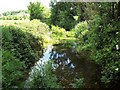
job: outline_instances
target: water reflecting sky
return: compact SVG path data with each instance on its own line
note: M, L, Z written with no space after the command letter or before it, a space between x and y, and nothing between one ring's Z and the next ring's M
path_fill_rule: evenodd
M99 67L95 64L87 60L86 57L80 56L81 55L76 55L76 53L74 53L72 49L67 49L63 47L65 46L60 45L54 46L48 45L50 46L47 46L44 53L43 54L42 58L40 58L40 59L36 64L36 68L38 64L43 64L48 61L51 60L53 61L52 65L54 73L56 74L59 81L61 83L65 86L68 87L70 87L70 85L68 85L74 81L74 78L81 78L81 77L85 78L85 87L97 87L101 86L99 84L100 75L100 71ZM96 83L97 81L97 85Z

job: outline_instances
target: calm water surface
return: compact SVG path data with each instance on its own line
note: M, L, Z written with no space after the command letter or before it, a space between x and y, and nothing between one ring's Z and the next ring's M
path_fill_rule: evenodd
M71 84L73 81L74 83L74 78L84 78L84 87L87 88L97 88L101 87L100 78L101 74L100 76L101 69L99 65L98 67L98 65L94 63L89 60L88 61L88 57L87 53L86 55L79 55L74 52L74 45L72 49L64 47L64 45L60 44L56 45L48 45L46 48L44 53L43 54L42 58L37 62L36 63L34 67L32 68L39 68L38 66L39 64L43 64L48 61L51 60L53 61L53 64L54 72L56 75L59 81L63 86L68 87L72 87Z

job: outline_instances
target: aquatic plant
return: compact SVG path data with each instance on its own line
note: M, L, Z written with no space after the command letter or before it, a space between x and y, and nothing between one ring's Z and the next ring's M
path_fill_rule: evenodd
M49 61L43 64L37 64L36 67L33 68L31 73L30 74L30 81L29 81L25 84L29 84L31 88L37 88L35 87L40 88L60 88L61 86L59 82L58 84L58 80L55 74L53 74L53 72L52 61ZM27 88L27 85L26 86Z

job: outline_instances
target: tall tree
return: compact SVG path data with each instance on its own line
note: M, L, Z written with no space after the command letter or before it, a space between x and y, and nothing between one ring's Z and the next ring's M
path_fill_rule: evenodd
M57 25L66 29L67 30L69 30L74 27L74 26L76 22L74 18L76 11L72 3L68 2L57 2L56 0L52 0L51 3L51 24L56 25Z
M40 19L40 21L43 17L43 8L40 3L41 2L30 2L30 6L29 4L28 9L30 13L30 20L36 19Z

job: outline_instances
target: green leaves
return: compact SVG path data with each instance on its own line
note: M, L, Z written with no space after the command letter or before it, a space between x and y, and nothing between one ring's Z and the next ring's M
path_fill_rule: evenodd
M83 50L89 50L89 48L91 44L89 43L89 39L88 41L90 31L88 29L88 24L85 20L85 22L81 22L76 25L74 29L75 31L75 37L78 39L76 41L78 45L76 49L78 53L79 52Z
M3 83L3 88L14 87L14 86L18 86L26 75L25 75L24 71L30 67L36 61L37 61L42 54L43 44L43 37L49 29L49 28L46 24L42 23L38 20L32 20L34 21L24 22L19 22L15 23L10 21L2 23L0 25L2 28L0 30L1 30L3 35L2 38L2 50L3 48L2 62L3 78L2 77Z
M119 42L118 38L120 38L119 33L118 33L120 28L118 24L116 23L120 23L120 22L112 21L113 22L106 21L108 18L109 17L99 16L100 17L96 16L99 18L95 18L92 22L91 21L89 25L93 27L90 28L90 36L89 40L91 44L92 56L93 54L92 59L102 66L102 68L101 75L102 73L101 81L105 83L107 85L111 84L109 83L115 83L113 84L114 86L116 82L119 83L118 80L119 82L118 74L119 76L119 70L118 68L120 67L120 63L119 59L120 61L119 51L117 51L116 46L116 45L119 46ZM111 87L113 86L108 86ZM105 24L104 22L105 20Z
M51 24L61 27L66 29L67 31L71 29L75 26L76 22L77 22L74 18L76 11L76 7L75 9L76 6L72 3L68 2L70 3L66 2L56 2L54 1L50 3L52 4L51 7L52 5L51 10L51 15L50 20L51 18Z
M23 72L22 71L25 67L25 66L24 62L22 62L18 59L15 57L14 57L13 53L8 52L10 51L4 51L3 49L2 54L2 77L3 75L2 80L3 80L2 84L4 88L8 88L9 87L10 88L13 84L17 85L17 80L21 78L23 75L22 76Z
M44 88L60 88L61 87L59 83L58 82L57 77L56 77L54 73L53 75L53 70L52 63L53 62L49 61L43 64L39 64L35 67L33 69L31 73L30 74L31 81L28 81L26 84L30 83L31 86L29 87L34 88L34 87L37 88L35 87Z
M88 23L84 22L82 22L75 26L76 35L76 39L77 38L79 39L75 42L77 42L77 46L76 50L79 52L83 51L84 50L88 51L87 50L91 51L91 59L103 67L102 68L101 75L102 73L101 81L104 82L105 85L109 87L114 87L110 84L112 83L115 87L115 85L119 84L119 80L120 68L119 70L120 64L120 57L119 50L120 42L119 37L120 39L120 32L119 34L120 29L119 24L120 26L120 22L115 20L114 18L110 16L111 14L111 12L107 11L112 7L110 7L112 3L106 3L108 4L102 3L93 4L93 5L97 5L101 7L97 7L96 10L98 9L101 11L97 11L96 16L95 14L93 20L88 21ZM116 10L112 12L112 13L116 13L118 11ZM116 6L112 8L116 9ZM114 5L116 5L115 3ZM108 15L109 13L110 15Z
M84 84L84 78L76 79L76 77L73 84L70 84L75 88L82 88Z
M43 19L43 8L39 2L30 2L30 6L29 4L28 9L30 13L30 20L37 19L41 19L39 20Z

